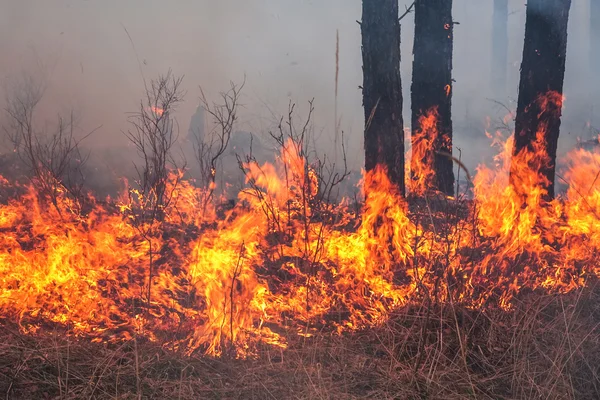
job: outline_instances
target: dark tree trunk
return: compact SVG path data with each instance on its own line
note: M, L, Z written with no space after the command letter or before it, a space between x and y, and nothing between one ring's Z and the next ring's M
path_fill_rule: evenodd
M542 184L548 190L547 198L553 198L557 147L561 120L563 87L565 68L567 41L567 27L571 0L528 0L527 6L525 38L515 128L515 139L514 156L524 150L533 152L538 131L544 134L543 145L547 158L544 162L532 164L530 168L535 168L548 182ZM513 167L511 171L511 181L513 182L518 173Z
M437 189L449 195L454 195L454 183L453 162L449 155L452 155L452 125L451 114L453 34L452 7L452 0L415 0L415 22L413 76L411 91L412 105L412 136L414 149L415 139L419 130L419 119L430 111L437 110L438 117L436 127L437 136L433 143L434 156L428 158L434 160L432 168L435 173L433 185Z
M363 101L365 116L364 144L365 148L365 170L369 172L379 165L385 167L391 182L397 186L401 195L405 195L404 170L404 143L402 109L403 102L400 72L400 25L398 17L398 0L363 0L362 21L363 93Z
M494 95L504 99L506 92L508 57L508 0L494 0L492 49L492 64L491 68L492 78L492 88Z

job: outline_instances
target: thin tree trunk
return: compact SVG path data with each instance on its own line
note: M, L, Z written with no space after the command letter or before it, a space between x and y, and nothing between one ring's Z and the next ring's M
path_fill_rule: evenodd
M567 27L571 0L528 0L527 6L525 38L515 128L515 139L514 156L525 150L533 153L538 132L544 136L542 145L547 157L543 162L531 163L530 167L536 169L547 182L541 182L547 191L547 199L554 198L554 183L557 147L561 120L563 87L567 44ZM513 164L511 171L511 183L520 174Z
M492 81L492 86L493 94L503 99L506 93L507 76L508 56L508 0L494 0L492 51L492 63L491 67Z
M428 151L434 152L433 156L419 161L426 162L434 161L430 167L434 170L433 187L449 195L454 195L454 184L453 161L449 156L452 152L452 129L451 108L452 86L453 25L452 15L452 0L415 0L415 22L413 76L411 91L412 105L412 126L413 160L415 156L415 140L421 130L420 119L432 112L437 112L435 128L428 131L433 145Z
M405 195L404 170L404 146L402 105L403 101L400 72L400 25L398 17L398 0L363 0L362 20L361 24L362 36L363 80L363 101L365 116L364 144L365 148L365 168L367 172L374 170L378 165L386 168L389 178L397 187L401 195Z

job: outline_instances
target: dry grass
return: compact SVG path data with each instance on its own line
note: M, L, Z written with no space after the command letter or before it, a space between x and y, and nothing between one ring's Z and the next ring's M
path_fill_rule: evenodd
M449 305L430 306L416 305L397 311L384 325L340 336L325 332L312 338L290 337L289 349L283 350L265 346L259 350L259 357L249 360L215 359L197 355L189 357L166 350L153 343L132 341L115 345L92 343L88 340L68 338L59 330L33 336L20 334L16 326L4 322L0 330L0 393L9 399L193 399L201 398L230 399L331 399L373 398L378 399L585 399L600 398L600 288L593 285L565 296L531 293L520 297L511 313L500 310L475 311Z

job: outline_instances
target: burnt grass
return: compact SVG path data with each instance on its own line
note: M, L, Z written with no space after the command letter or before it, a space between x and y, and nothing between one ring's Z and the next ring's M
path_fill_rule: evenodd
M290 333L286 350L261 344L255 356L240 360L225 355L219 358L207 357L200 353L187 355L141 339L114 344L94 343L88 339L67 337L62 328L46 329L43 334L26 335L19 332L18 326L4 320L0 326L0 394L9 399L285 399L351 399L364 398L389 399L600 399L600 284L591 281L588 286L564 295L533 293L518 296L511 311L489 308L484 311L468 309L457 305L422 302L396 310L385 323L363 330L336 335L324 332L310 337L301 337Z

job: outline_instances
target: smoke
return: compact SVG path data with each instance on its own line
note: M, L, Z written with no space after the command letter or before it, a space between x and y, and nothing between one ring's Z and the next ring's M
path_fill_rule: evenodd
M246 81L239 129L263 136L287 110L289 102L297 102L300 113L308 111L307 101L315 97L314 139L319 151L332 152L335 104L336 30L340 37L338 112L347 145L349 165L356 170L362 166L363 113L360 86L362 82L360 36L361 0L247 0L180 0L176 2L152 0L56 0L51 2L38 0L0 0L0 78L6 85L25 71L44 81L46 89L40 118L51 121L58 112L76 109L81 133L102 126L86 143L97 149L127 146L122 130L127 130L127 112L135 110L144 90L144 82L171 68L175 75L184 75L185 102L177 112L181 137L186 135L190 120L197 108L200 85L210 99L229 87L229 81ZM492 1L454 0L455 35L453 112L456 146L462 149L462 158L470 168L490 157L484 133L486 122L504 116L505 111L487 99L494 99L513 109L517 93L525 20L524 0L509 0L509 63L507 96L491 92L490 78L492 18ZM586 124L591 118L591 93L588 82L593 79L589 65L589 5L587 1L574 1L571 9L565 90L566 98L560 147L571 147L576 135L585 135ZM410 121L410 98L413 16L408 14L402 21L402 71L405 121ZM410 2L400 3L400 13Z

